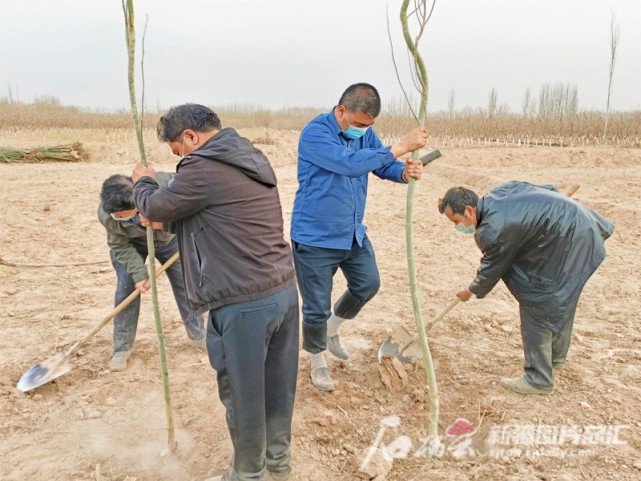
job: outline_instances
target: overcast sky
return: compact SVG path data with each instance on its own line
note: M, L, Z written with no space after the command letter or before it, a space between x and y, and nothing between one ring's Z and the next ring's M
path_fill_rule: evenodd
M404 86L413 89L406 67L407 56L398 18L401 0L152 0L134 0L138 46L137 67L146 15L149 21L145 41L145 95L148 108L164 108L189 101L215 106L237 103L278 109L289 106L332 108L348 84L364 81L376 85L385 101L402 96L391 59L385 10L389 10L391 35ZM426 63L430 82L428 111L447 110L450 91L455 93L455 109L486 107L490 90L496 89L499 103L519 112L528 86L536 98L542 85L561 83L577 87L580 109L605 110L610 60L610 22L613 14L620 30L611 101L614 110L641 110L641 0L438 0L420 48ZM56 96L62 104L99 109L128 108L127 61L121 0L0 0L0 96L31 102L40 95ZM137 87L139 98L143 86L139 80Z

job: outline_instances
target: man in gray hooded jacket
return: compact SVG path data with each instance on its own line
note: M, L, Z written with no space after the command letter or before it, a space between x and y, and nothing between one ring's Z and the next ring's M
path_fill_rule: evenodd
M267 158L246 139L230 128L222 129L218 116L204 105L187 104L170 109L158 122L158 137L181 157L174 180L164 189L154 180L155 170L138 164L133 172L135 205L148 220L175 224L188 299L193 309L208 310L207 345L210 362L217 373L219 396L226 408L228 425L234 450L230 471L214 479L228 481L264 479L267 469L273 478L286 479L292 471L290 460L291 425L297 377L299 317L298 298L291 248L284 239L282 211L274 172Z
M610 221L565 195L559 193L551 186L540 186L515 181L502 184L480 198L472 191L463 187L456 187L449 190L439 202L439 211L454 223L459 232L473 234L477 245L483 254L476 277L467 288L456 294L463 301L468 301L473 293L479 298L485 297L501 278L520 305L521 329L525 359L524 365L525 373L522 377L501 379L501 386L515 392L525 394L547 394L553 392L554 382L553 370L563 368L569 348L576 309L583 287L604 259L606 254L604 242L614 232L614 225Z

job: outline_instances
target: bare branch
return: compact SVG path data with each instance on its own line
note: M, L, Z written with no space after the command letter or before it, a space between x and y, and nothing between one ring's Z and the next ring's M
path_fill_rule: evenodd
M397 65L395 59L393 43L390 30L389 13L388 8L386 8L387 31L390 44L391 52L391 56L394 67L395 73L400 87L412 115L418 123L418 118L412 107L412 105L405 89L401 80Z
M149 18L147 14L145 17L145 24L143 32L142 40L141 45L142 52L141 53L141 74L142 78L141 101L141 113L140 120L141 130L144 126L144 122L145 100L145 74L144 67L145 45L145 41Z
M612 88L614 70L616 57L616 53L620 31L613 12L612 12L610 26L610 48L611 56L610 54L609 76L608 89L606 107L605 121L603 137L604 141L607 139L607 135L610 107L610 103Z

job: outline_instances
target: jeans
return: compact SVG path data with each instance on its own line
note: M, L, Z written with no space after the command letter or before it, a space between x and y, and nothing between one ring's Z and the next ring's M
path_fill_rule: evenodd
M226 409L226 417L234 452L231 463L232 469L223 479L234 481L263 480L266 469L279 476L291 473L290 458L291 428L297 378L299 342L299 311L297 290L294 286L262 299L224 306L210 311L207 332L207 346L210 363L217 373L219 397Z
M202 317L189 307L186 296L180 260L177 260L165 271L173 291L180 314L183 321L189 338L193 340L202 339L205 333ZM114 340L114 352L128 351L133 348L138 322L140 307L140 296L138 296L121 312L115 316L113 336ZM115 294L115 306L117 306L135 291L135 283L123 265L117 261L112 250L110 254L112 263L117 275L117 286ZM155 256L163 265L177 250L177 244L175 240L164 246L155 249ZM135 245L136 249L144 261L148 255L146 246Z
M331 314L331 296L333 284L333 277L340 267L347 281L347 289L334 306L334 315L346 319L353 319L367 302L373 298L380 288L380 276L376 263L374 251L369 239L365 237L360 247L355 239L350 250L331 249L315 247L293 242L294 259L298 283L302 298L303 328L303 348L313 354L324 351L326 347L326 337L327 321Z

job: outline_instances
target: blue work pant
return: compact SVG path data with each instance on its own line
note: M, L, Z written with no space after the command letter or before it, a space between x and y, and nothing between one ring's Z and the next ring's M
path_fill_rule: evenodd
M380 288L380 275L376 263L374 251L369 239L365 237L360 247L355 239L350 250L319 248L293 242L293 252L298 284L302 299L303 327L303 348L313 354L326 350L326 339L327 321L331 314L331 298L333 283L333 277L340 267L347 282L347 290L336 303L333 310L335 315L344 319L353 319L367 302L373 298Z

